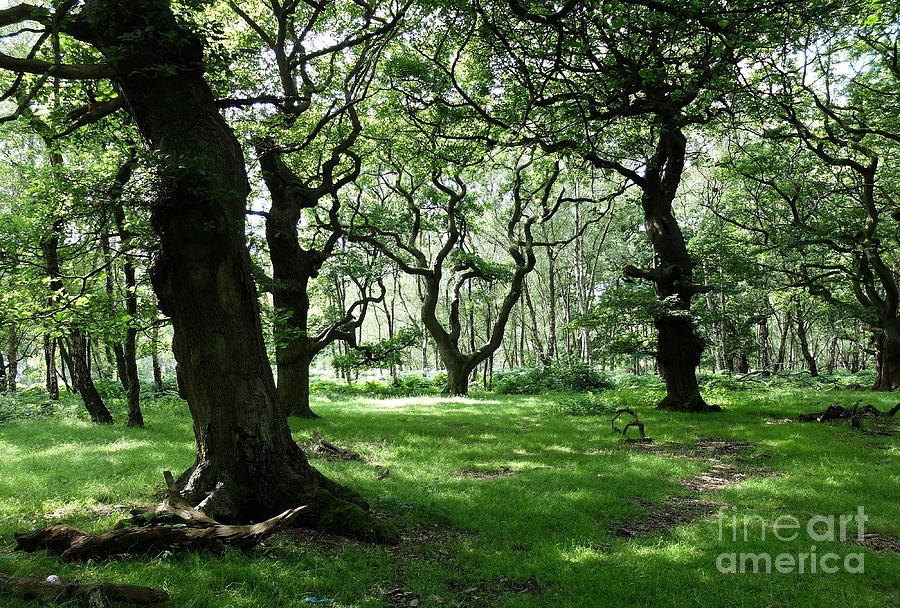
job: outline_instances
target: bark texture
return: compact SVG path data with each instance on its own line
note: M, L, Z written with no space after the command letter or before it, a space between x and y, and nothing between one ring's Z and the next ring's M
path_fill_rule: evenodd
M300 505L307 505L300 522L369 540L396 540L396 531L365 513L366 504L358 495L334 483L312 468L290 434L284 414L276 402L274 381L266 355L256 293L244 233L246 202L249 189L241 146L220 114L202 70L203 49L198 39L176 20L166 0L137 0L128 3L88 0L82 9L80 35L104 53L115 72L115 80L148 148L157 153L160 188L151 206L151 220L159 241L151 277L162 310L171 318L174 332L173 349L178 365L179 386L192 414L196 446L196 463L179 478L186 500L220 522L259 521Z
M121 584L101 583L56 583L34 578L14 578L0 572L0 593L11 595L28 600L44 598L55 602L73 600L85 603L92 608L102 608L109 602L137 605L151 605L167 601L169 597L166 592L147 587Z
M672 207L683 172L686 152L686 137L672 121L660 118L657 122L658 138L655 152L649 161L643 179L639 181L642 191L641 202L644 213L644 223L655 254L656 266L650 269L640 269L630 266L624 268L627 275L652 281L662 305L654 320L658 335L657 362L660 373L666 383L666 395L657 407L661 409L688 411L713 411L721 408L708 405L700 394L696 373L704 347L704 341L697 333L690 315L691 300L697 294L707 290L693 283L694 263L688 252L684 236L673 214Z

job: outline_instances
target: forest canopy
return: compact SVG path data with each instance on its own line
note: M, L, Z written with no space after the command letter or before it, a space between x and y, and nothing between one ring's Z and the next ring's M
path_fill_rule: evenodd
M143 399L168 393L190 412L195 461L171 482L170 494L217 525L263 522L304 525L379 543L401 538L392 522L375 516L362 495L316 470L292 435L288 417L315 418L314 395L515 394L609 390L624 377L655 386L649 405L666 412L712 413L723 409L708 389L797 380L810 387L895 391L900 385L900 17L897 4L880 0L567 0L421 0L130 0L56 0L0 7L0 340L0 374L5 391L45 390L47 407L74 394L91 422L144 427ZM591 397L562 409L594 411Z

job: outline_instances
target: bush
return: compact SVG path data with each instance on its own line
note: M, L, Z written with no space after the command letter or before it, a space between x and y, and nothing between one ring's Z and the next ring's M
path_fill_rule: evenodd
M387 398L392 397L404 397L434 394L438 393L444 388L446 380L438 375L433 381L420 375L410 374L399 378L396 384L372 380L368 380L361 384L350 384L321 380L311 383L310 387L311 393L339 396L362 396Z
M612 416L618 408L617 404L610 402L599 395L589 392L584 395L573 396L560 399L552 404L549 409L551 413L560 415L583 416Z
M116 398L125 398L127 395L126 391L121 382L116 380L94 377L94 383L95 387L100 395L103 399Z
M0 395L0 426L8 425L24 421L45 419L60 415L75 417L83 409L79 400L65 393L65 399L58 401L51 401L47 392L41 388L31 387L12 394Z
M604 375L591 366L576 360L570 360L542 368L522 368L509 372L498 374L495 383L495 391L501 394L537 394L550 391L590 391L607 390L613 387L612 382Z

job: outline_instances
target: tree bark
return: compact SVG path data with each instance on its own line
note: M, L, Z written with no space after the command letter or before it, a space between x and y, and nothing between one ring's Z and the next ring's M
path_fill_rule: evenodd
M468 394L470 377L474 367L463 357L456 358L451 356L448 363L448 359L444 359L445 368L448 376L445 392L451 395L463 396Z
M81 397L92 422L98 423L111 424L114 420L96 388L93 381L88 361L89 354L86 340L81 330L77 328L72 330L68 339L69 347L68 352L71 363L72 381Z
M278 378L276 393L278 402L288 415L309 419L318 418L317 414L310 409L310 369L312 360L314 356L305 345L295 343L276 347L276 364L278 372Z
M74 382L74 375L72 361L61 337L57 341L61 360L63 361L62 374L62 378L68 389L74 394L78 394L78 389ZM66 369L69 373L69 378L73 379L70 387L66 379Z
M900 389L900 327L888 329L876 337L876 379L872 390L881 391L892 391Z
M43 347L45 363L45 385L51 400L59 400L59 387L57 375L56 356L56 342L49 335L45 335L43 339Z
M68 345L66 362L69 366L73 386L81 397L92 422L110 424L115 422L93 382L90 366L88 341L80 327L74 327L70 331L67 341ZM66 287L63 281L59 255L59 245L61 238L62 220L57 219L52 222L47 235L42 239L40 244L51 293L48 300L50 305L57 303L66 296ZM61 165L62 159L55 153L51 153L51 163L55 166Z
M151 207L151 221L159 240L151 277L162 311L171 318L174 332L173 350L178 366L179 385L192 414L196 444L196 462L179 480L186 499L220 522L259 521L300 505L308 505L301 518L304 524L371 540L397 541L395 529L365 513L366 504L358 495L330 481L312 467L292 439L283 410L279 406L264 343L256 291L244 234L247 197L250 191L240 144L218 111L214 97L203 76L203 48L197 37L180 25L165 0L134 0L128 3L87 0L81 14L89 32L85 37L104 54L116 73L115 80L147 146L157 153L160 188Z
M135 156L131 155L120 168L116 175L114 190L111 197L113 201L113 216L121 243L121 253L124 257L123 268L125 292L125 310L128 317L120 359L117 352L117 361L121 361L120 378L127 391L128 427L144 427L144 422L140 404L140 382L137 364L137 331L138 303L136 269L131 254L133 247L133 234L128 228L122 199L124 187L130 179Z
M784 371L786 368L786 361L787 347L790 330L792 326L792 310L788 309L785 314L785 318L781 328L779 345L774 366L774 371Z
M159 354L160 339L159 338L159 325L154 323L151 334L152 352L151 357L154 383L156 392L161 393L164 389L162 371Z
M818 368L815 356L811 350L808 339L808 332L811 327L811 322L808 322L798 313L795 328L797 337L799 341L801 349L801 353L807 364L811 377L819 377Z
M762 371L762 375L768 377L771 372L771 367L769 341L769 332L768 317L766 316L760 320L758 331L759 353L759 367Z
M288 414L304 418L319 417L310 409L309 396L310 365L315 356L334 341L342 340L355 345L354 330L361 325L369 300L366 294L345 313L341 321L315 335L310 333L309 321L310 303L308 291L310 280L316 278L324 262L331 256L341 232L335 205L330 211L331 233L320 247L306 249L301 246L298 233L302 210L316 207L321 199L336 192L358 174L358 161L353 171L335 180L333 171L358 135L360 126L351 107L350 112L355 127L350 136L335 148L330 159L324 163L322 170L322 185L311 187L304 183L284 161L280 152L269 142L257 146L260 168L271 197L272 204L266 216L266 238L273 270L273 281L267 281L266 289L271 292L277 315L274 331L277 373L277 400ZM351 314L361 305L358 319Z
M7 382L6 389L11 393L15 393L17 389L18 359L18 337L15 325L11 324L7 326L7 359L8 371L6 375Z
M657 314L654 323L658 333L657 365L666 384L667 394L657 407L661 409L688 411L713 411L721 408L708 405L701 396L696 376L704 345L702 338L698 336L690 315L690 307L693 296L705 290L693 284L693 261L689 255L684 237L672 211L672 205L680 183L686 155L686 138L679 128L661 118L657 125L659 132L656 150L650 160L641 185L642 189L641 203L644 213L644 223L656 256L656 266L649 270L626 267L626 273L633 277L649 279L655 284L657 296L664 304L665 310Z

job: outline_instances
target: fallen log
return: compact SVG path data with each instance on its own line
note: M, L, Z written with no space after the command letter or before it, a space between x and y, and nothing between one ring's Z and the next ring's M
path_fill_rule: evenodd
M848 408L833 402L826 407L823 411L798 415L793 421L802 422L817 422L822 423L832 421L847 421L851 427L860 428L862 418L867 417L893 417L900 409L900 402L889 411L883 412L871 404L860 406L861 401L857 401L854 405Z
M315 448L317 452L339 459L348 460L363 460L360 454L346 450L326 440L317 430L312 430L312 437L318 442Z
M170 597L166 592L148 587L121 584L101 583L64 583L27 577L15 578L0 572L0 594L8 594L27 600L45 598L56 602L71 600L84 602L92 608L103 608L110 602L135 605L151 605L167 601Z
M286 511L266 521L250 525L223 525L219 524L203 527L189 527L183 523L170 526L148 526L117 529L95 536L69 526L55 525L29 532L14 534L17 545L16 550L31 552L43 549L58 555L65 561L75 561L91 559L101 559L124 554L155 554L167 551L212 550L227 546L243 549L249 549L276 533L290 526L298 517L305 506Z

